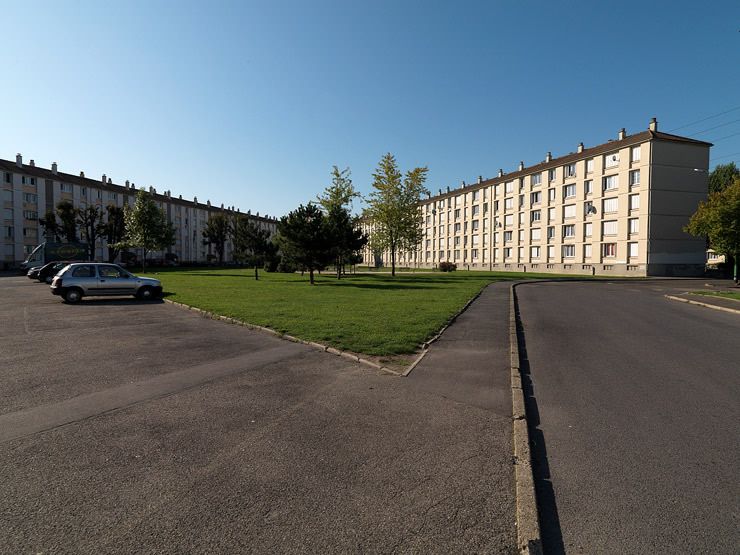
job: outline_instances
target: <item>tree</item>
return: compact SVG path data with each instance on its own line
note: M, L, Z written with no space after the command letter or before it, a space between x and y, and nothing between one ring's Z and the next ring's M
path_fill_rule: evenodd
M175 230L162 209L158 207L151 195L141 189L137 194L135 203L133 207L126 206L124 216L126 229L124 239L117 244L117 248L142 248L142 271L145 271L145 265L147 252L164 249L174 244Z
M321 210L316 205L310 204L300 207L281 218L278 224L278 245L285 256L309 271L310 283L314 285L314 271L323 268L328 261L331 242L327 232L329 227L325 224L325 218Z
M710 193L708 200L701 203L684 230L693 235L707 237L711 247L717 252L725 255L734 259L733 272L733 278L736 284L738 283L738 256L740 252L740 177L736 177L731 185L720 191Z
M45 239L57 242L62 241L60 236L61 232L60 226L57 220L54 210L51 209L46 212L45 217L38 220L44 230Z
M251 262L254 266L255 276L255 280L259 280L258 270L259 266L264 264L269 257L275 255L276 251L275 245L271 242L269 231L260 227L252 222L246 216L239 216L235 219L233 227L234 257L239 262Z
M77 242L77 214L74 205L69 200L63 200L58 203L56 207L56 212L61 222L61 230L67 242Z
M718 192L723 190L732 184L735 179L740 178L740 171L736 166L734 162L730 162L729 164L718 164L709 175L708 186L709 193Z
M353 217L350 212L352 200L361 196L354 188L349 168L340 171L337 166L333 166L332 173L332 184L326 188L323 194L317 197L319 203L322 207L327 220L326 224L329 228L329 236L332 240L331 249L335 263L337 279L340 279L343 267L349 257L361 249L366 244L367 239L360 229L357 217Z
M428 167L418 167L406 173L404 178L398 169L396 159L391 153L386 153L382 158L376 171L373 175L373 191L369 198L369 206L366 213L372 223L371 242L373 248L382 251L389 251L391 258L392 274L394 277L397 252L416 250L422 239L422 216L418 205L421 195L428 192L424 186Z
M213 245L216 251L220 265L223 264L225 245L231 233L231 225L227 217L223 214L218 214L210 216L202 233L204 245Z
M100 238L105 238L106 226L103 221L103 211L97 205L90 205L85 208L81 208L76 210L77 215L76 222L79 226L82 239L86 241L88 245L88 258L91 262L95 257L96 241Z
M105 226L105 235L108 240L108 262L113 263L122 249L117 245L123 241L125 234L125 212L123 208L109 203L106 209L107 211L107 222Z

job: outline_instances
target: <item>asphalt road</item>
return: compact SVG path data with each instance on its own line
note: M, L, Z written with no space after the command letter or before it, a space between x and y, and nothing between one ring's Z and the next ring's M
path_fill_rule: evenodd
M666 300L663 294L701 288L702 283L674 281L623 283L546 283L518 286L517 291L532 384L527 410L534 412L532 435L538 500L546 550L550 553L737 553L740 548L740 482L737 474L740 458L740 316Z
M388 376L348 360L236 326L207 319L168 304L120 300L84 300L78 305L64 305L44 287L19 276L0 278L0 553L299 552L475 552L514 553L515 543L510 449L502 449L510 433L510 419L496 415L493 406L480 406L481 392L459 388L454 398L416 381ZM485 385L495 398L494 380Z

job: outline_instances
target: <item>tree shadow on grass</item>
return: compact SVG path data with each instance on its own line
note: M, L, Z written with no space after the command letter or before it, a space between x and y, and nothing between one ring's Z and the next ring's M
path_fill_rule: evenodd
M316 285L322 287L335 287L339 286L344 287L350 287L364 289L395 290L427 290L434 289L434 287L418 285L413 285L393 283L360 283L342 280L338 280L336 281L324 281L316 282Z

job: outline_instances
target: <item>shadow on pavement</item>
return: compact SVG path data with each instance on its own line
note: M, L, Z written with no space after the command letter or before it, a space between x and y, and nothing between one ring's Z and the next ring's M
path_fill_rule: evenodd
M551 479L547 455L546 443L543 432L539 429L540 417L530 372L530 368L526 348L526 343L519 313L518 300L515 308L517 316L517 334L520 358L520 367L530 441L533 474L535 485L541 536L544 554L560 555L565 553L557 505Z

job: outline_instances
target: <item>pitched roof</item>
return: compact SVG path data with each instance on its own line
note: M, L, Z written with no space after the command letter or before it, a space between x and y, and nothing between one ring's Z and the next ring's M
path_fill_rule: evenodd
M462 190L469 192L484 188L489 186L506 182L520 177L565 165L585 158L589 158L626 147L650 141L664 141L695 144L710 147L714 145L710 143L657 131L647 130L642 132L627 136L623 139L617 140L611 140L606 143L589 148L585 148L582 152L570 153L566 155L546 161L497 177L483 180L479 183L469 184L462 188L452 189L448 192L432 196L428 199L422 199L422 203L432 199L440 200L459 194Z

